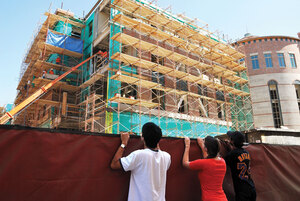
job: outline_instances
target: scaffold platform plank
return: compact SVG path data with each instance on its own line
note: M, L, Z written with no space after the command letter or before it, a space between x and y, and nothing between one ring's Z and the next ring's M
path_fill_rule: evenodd
M167 33L159 29L146 24L142 22L128 17L121 14L119 14L114 17L113 21L123 25L127 27L128 28L137 30L137 32L141 32L145 35L148 35L160 41L165 41L172 45L176 47L180 47L181 48L187 52L192 52L198 55L199 56L209 59L218 63L226 63L233 60L227 57L229 56L225 56L217 51L211 50L205 47L197 45L181 38L175 36L170 33ZM245 68L242 68L238 66L238 68L235 67L232 69L236 69L235 68L239 71L241 70L245 70ZM225 68L223 68L223 70L228 70Z
M56 70L65 71L67 71L71 69L71 67L59 64L56 64L40 60L37 60L35 64L34 63L34 67L40 69L48 71L49 70L52 68ZM81 70L77 69L72 72L77 73L81 72Z
M89 96L88 103L91 103L95 100L102 99L103 97L103 95L96 94L91 96ZM81 106L86 104L87 103L87 99L78 104L78 106ZM94 96L96 97L94 98L93 96Z
M219 90L224 91L235 94L236 95L249 95L249 93L241 91L232 87L213 82L209 80L206 80L204 77L192 75L187 73L183 72L164 66L142 59L136 57L121 53L115 53L111 58L122 62L129 65L135 65L142 68L151 70L156 71L160 73L175 77L189 82L193 82L212 88Z
M81 89L85 88L91 85L103 77L104 75L99 72L98 72L94 74L89 78L91 79L89 79L79 86Z
M112 76L111 79L117 80L125 83L132 84L136 85L137 84L142 87L147 88L150 90L153 89L163 91L169 93L174 93L181 96L184 95L186 95L197 98L200 98L212 101L218 101L212 98L198 94L190 92L178 90L179 89L174 89L167 87L165 87L160 84L146 80L139 79L134 77L132 77L125 75L122 74L123 72L120 73ZM233 104L228 102L223 101L219 101L220 103Z
M134 99L123 97L119 97L115 96L115 97L109 99L108 101L114 102L127 104L130 105L136 105L144 107L149 108L159 107L159 104L157 103L153 103L153 102L141 99Z
M93 117L86 120L80 122L80 124L84 124L91 123L94 121L100 120L102 118L100 117L96 116L98 117Z
M81 58L83 54L76 52L72 51L62 48L48 44L45 42L39 42L38 44L38 48L42 51L45 47L47 51L47 57L50 54L55 54L53 53L61 54L77 58Z
M65 82L62 82L60 81L56 83L53 87L54 88L61 88L61 89L66 91L75 92L79 90L79 87L77 86L70 85ZM32 83L35 84L35 87L39 88L46 84L50 83L52 80L53 82L53 80L41 78L39 77L40 78L35 78Z
M152 9L145 4L143 5L135 1L127 0L117 0L113 2L113 6L117 6L117 9L132 14L149 23L157 27L164 28L164 29L172 32L176 32L180 37L191 40L192 39L196 40L209 48L213 47L218 50L224 52L224 56L228 55L229 56L233 57L234 61L242 58L245 56L239 52L229 45L222 42L219 42L214 39L210 37L211 33L205 29L186 23L180 22L173 17L169 15L168 17L160 11Z
M160 84L146 80L141 79L134 77L123 75L120 73L121 74L116 73L118 74L112 76L110 79L112 79L127 83L134 85L137 85L141 87L148 88L159 89Z
M114 40L124 44L132 46L138 49L140 48L141 49L145 51L148 51L158 56L165 58L167 58L175 62L184 64L185 65L189 66L193 66L202 70L204 70L211 67L209 65L201 62L190 58L186 56L166 49L155 44L150 43L131 36L127 34L123 33L118 33L112 37L112 40Z
M49 21L47 22L47 19L45 23L49 23L49 27L51 27L58 21L62 21L62 22L70 24L80 28L84 28L86 26L83 23L77 22L69 18L68 18L54 14L47 12L45 12L45 15L49 17L48 18Z
M234 71L221 68L216 65L211 66L195 60L186 56L180 54L166 49L156 45L139 39L128 35L129 34L119 33L112 37L112 40L114 40L124 44L132 46L136 48L139 48L145 51L148 51L156 55L161 57L165 57L175 62L180 63L181 63L188 66L192 66L201 70L205 72L205 71L214 72L218 69L218 73L222 72L223 74L224 72L224 77L232 81L237 81L239 84L241 81L245 84L245 80L234 75L235 73Z

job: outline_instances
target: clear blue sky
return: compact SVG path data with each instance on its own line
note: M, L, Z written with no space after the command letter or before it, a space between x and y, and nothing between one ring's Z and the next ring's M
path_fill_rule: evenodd
M300 0L288 0L284 1L274 0L216 0L212 1L194 0L158 0L157 3L161 8L166 8L170 5L173 13L182 13L191 18L197 18L209 24L209 29L213 31L217 30L223 34L227 35L232 39L242 38L245 33L249 32L254 35L284 35L297 37L297 32L300 32ZM18 0L1 1L0 24L1 22L0 43L0 106L9 103L13 103L16 93L21 63L28 44L35 29L40 19L45 20L43 13L48 10L51 4L52 12L54 12L55 8L61 7L63 1L63 8L72 11L78 16L83 16L83 11L86 15L96 2L96 0L28 0L24 1Z

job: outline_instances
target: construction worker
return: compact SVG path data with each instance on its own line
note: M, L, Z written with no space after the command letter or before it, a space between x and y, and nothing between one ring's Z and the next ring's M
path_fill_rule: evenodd
M102 52L101 50L100 53L100 54L102 58L107 58L107 51Z
M47 77L46 76L47 73L45 69L42 74L42 77L43 79Z
M54 72L52 67L49 72L49 74L54 75Z
M107 63L108 59L107 61L108 55L107 51L102 52L101 50L100 52L99 52L101 57L102 57L101 63L103 64L107 64Z
M61 64L61 59L59 55L56 59L56 64Z
M71 84L71 79L67 78L66 79L67 84Z
M26 91L28 87L27 83L25 83L24 88L25 92Z
M30 82L31 83L29 79L26 84L25 82L24 89L24 90L28 90L30 86Z

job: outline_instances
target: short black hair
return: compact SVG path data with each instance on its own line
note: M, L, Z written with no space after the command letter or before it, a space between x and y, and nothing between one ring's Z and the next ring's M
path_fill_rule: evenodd
M150 148L156 148L158 143L160 140L162 136L162 133L161 128L152 122L147 122L149 123L145 123L142 128L142 135L144 139L146 146Z
M231 138L232 134L233 136L234 131L227 131L227 133L226 133L229 138Z
M233 142L234 146L238 148L241 148L242 147L244 142L245 142L245 138L244 134L240 133L242 132L236 131L232 133L231 137L230 137Z
M208 154L207 158L214 158L218 155L220 148L218 140L214 138L211 136L207 136L204 141L204 144L207 150L207 154Z

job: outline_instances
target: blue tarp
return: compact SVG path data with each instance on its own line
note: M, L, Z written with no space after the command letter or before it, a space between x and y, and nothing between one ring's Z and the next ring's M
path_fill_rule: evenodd
M5 110L6 112L10 112L13 108L14 104L6 104L5 106Z
M80 53L82 53L83 47L83 41L80 39L73 38L66 35L55 34L49 30L48 29L48 33L46 43L47 43L51 45L66 49L72 51Z

